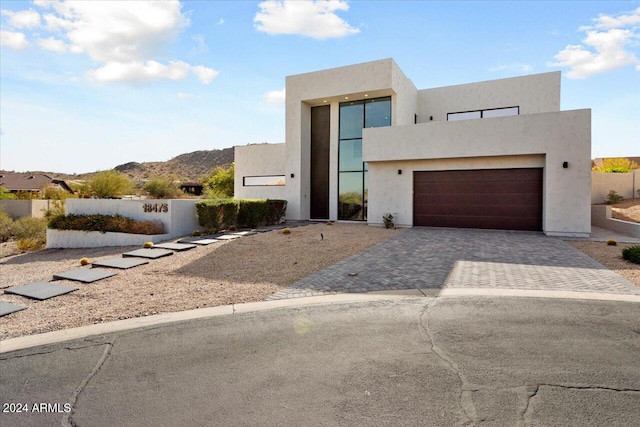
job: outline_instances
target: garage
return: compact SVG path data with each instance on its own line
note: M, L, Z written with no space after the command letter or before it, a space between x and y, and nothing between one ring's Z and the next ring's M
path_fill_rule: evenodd
M414 198L413 203L413 226L493 229L542 231L542 202L543 172L542 168L509 169L458 170L440 171L415 171L413 177Z

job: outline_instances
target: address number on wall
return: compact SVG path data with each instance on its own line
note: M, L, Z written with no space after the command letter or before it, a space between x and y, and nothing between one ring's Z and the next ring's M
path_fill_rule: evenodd
M147 204L143 204L143 209L145 213L155 212L160 213L167 213L169 209L168 208L168 204L164 203L160 204L157 203L155 204L145 203Z

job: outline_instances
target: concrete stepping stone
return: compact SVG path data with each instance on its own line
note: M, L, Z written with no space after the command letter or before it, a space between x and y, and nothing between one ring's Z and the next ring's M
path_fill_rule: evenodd
M246 236L254 235L258 233L254 231L239 231L241 232L237 232L229 233L229 235Z
M103 267L121 269L127 269L135 267L142 265L148 264L150 262L143 259L135 258L112 258L100 261L93 262L92 265L95 267Z
M210 244L222 242L220 240L214 239L199 239L201 240L196 240L189 242L198 245L205 245L205 246Z
M26 307L14 304L8 302L0 301L0 317L7 315L26 309Z
M162 244L158 244L154 245L154 248L165 249L175 251L183 251L192 249L196 247L196 245L194 244L180 243L160 243Z
M8 294L14 294L33 299L42 300L46 300L54 297L72 292L78 290L78 288L58 284L54 283L41 281L21 286L12 287L4 290L4 292Z
M144 249L139 249L132 251L124 253L122 257L135 257L149 259L157 259L162 257L167 256L173 255L173 251L164 249L152 249L142 248Z
M226 234L228 235L223 235L216 238L219 240L231 240L236 239L242 237L238 235Z
M54 274L54 280L67 280L78 281L84 283L92 283L96 281L111 277L118 273L94 268L90 269L80 268L78 269L72 270L58 274Z

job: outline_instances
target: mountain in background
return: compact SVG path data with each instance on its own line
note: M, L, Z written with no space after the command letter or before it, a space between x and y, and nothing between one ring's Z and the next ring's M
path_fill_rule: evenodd
M116 166L114 170L120 171L136 181L145 180L153 176L163 176L169 178L174 177L181 181L197 181L202 177L209 174L212 170L219 166L226 166L231 164L234 160L234 147L220 150L203 150L179 155L166 162L142 162L144 163L131 162Z
M226 166L234 162L234 147L217 150L203 150L179 155L165 162L131 162L116 166L112 169L122 172L135 181L142 181L154 176L163 176L169 178L174 178L183 182L190 181L197 181L204 176L208 175L212 170L219 166ZM69 174L39 171L28 171L34 173L42 173L60 179L73 181L90 179L95 173Z

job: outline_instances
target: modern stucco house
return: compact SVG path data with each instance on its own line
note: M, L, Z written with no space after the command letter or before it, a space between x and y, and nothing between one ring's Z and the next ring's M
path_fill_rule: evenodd
M286 77L286 142L282 144L260 144L235 147L235 194L237 198L282 198L288 200L287 219L360 220L382 225L384 214L393 213L396 225L462 227L544 231L548 235L588 236L590 231L591 141L591 113L589 109L560 111L561 74L554 72L467 84L418 90L391 58Z

